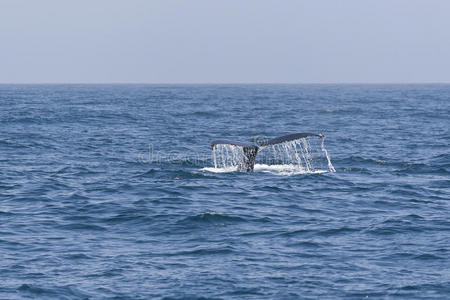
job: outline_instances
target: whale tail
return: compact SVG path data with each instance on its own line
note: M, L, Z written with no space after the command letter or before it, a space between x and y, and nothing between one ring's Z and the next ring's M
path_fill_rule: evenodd
M278 137L270 140L259 142L252 144L237 143L225 140L216 140L211 143L212 150L214 151L217 145L230 145L234 146L241 147L243 152L243 156L241 161L238 166L238 171L245 171L250 172L254 170L254 166L257 153L261 148L295 140L312 136L316 136L320 138L324 138L324 134L308 133L296 133Z
M240 170L246 171L248 172L253 171L255 162L256 156L259 150L259 146L244 146L243 149L244 154L242 162L238 168Z

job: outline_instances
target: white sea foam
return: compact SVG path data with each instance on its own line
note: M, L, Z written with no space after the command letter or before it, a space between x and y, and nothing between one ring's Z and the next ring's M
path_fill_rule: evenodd
M276 175L286 176L302 174L319 174L329 172L329 170L322 170L306 171L302 168L299 168L298 165L291 164L285 165L275 165L259 164L255 164L254 168L254 172L268 173ZM200 170L209 172L218 173L223 173L236 172L238 167L229 167L219 168L209 167L205 167Z
M316 170L308 171L302 168L299 168L298 165L291 164L285 165L275 165L259 164L255 164L254 168L254 172L258 172L269 173L277 175L287 175L308 174L318 174L322 173L329 172L328 170Z
M238 168L237 166L233 166L229 167L218 168L212 167L206 167L201 169L202 171L206 171L216 173L221 173L236 172Z

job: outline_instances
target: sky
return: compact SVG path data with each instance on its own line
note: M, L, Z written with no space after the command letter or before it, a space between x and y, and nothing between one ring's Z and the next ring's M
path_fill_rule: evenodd
M274 0L76 0L69 1L52 0L0 0L0 83L417 83L450 82L450 0Z

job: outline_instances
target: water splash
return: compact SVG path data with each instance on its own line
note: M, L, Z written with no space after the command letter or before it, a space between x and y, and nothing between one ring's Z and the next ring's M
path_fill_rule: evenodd
M322 151L325 155L327 159L328 167L331 173L332 172L336 172L336 171L333 165L332 165L330 157L327 150L326 149L324 144L325 142L325 137L322 138L321 147Z
M324 143L324 138L308 137L273 145L261 147L256 157L255 172L266 172L275 173L283 175L288 174L301 174L331 172L336 172L332 164ZM214 168L204 168L204 170L215 172L230 172L239 170L242 164L244 155L243 147L229 144L217 144L213 149L212 156Z
M244 155L243 148L239 146L227 144L219 144L214 147L212 152L213 158L214 168L220 168L229 169L238 168L242 163Z

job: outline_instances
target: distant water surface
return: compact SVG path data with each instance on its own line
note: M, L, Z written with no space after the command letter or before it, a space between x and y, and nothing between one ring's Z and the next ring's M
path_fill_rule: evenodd
M354 299L450 299L450 85L0 85L0 299L319 299L349 298ZM326 134L326 146L336 171L281 176L270 172L211 172L210 141L219 138L246 141L259 137L273 137L294 132L317 132Z

